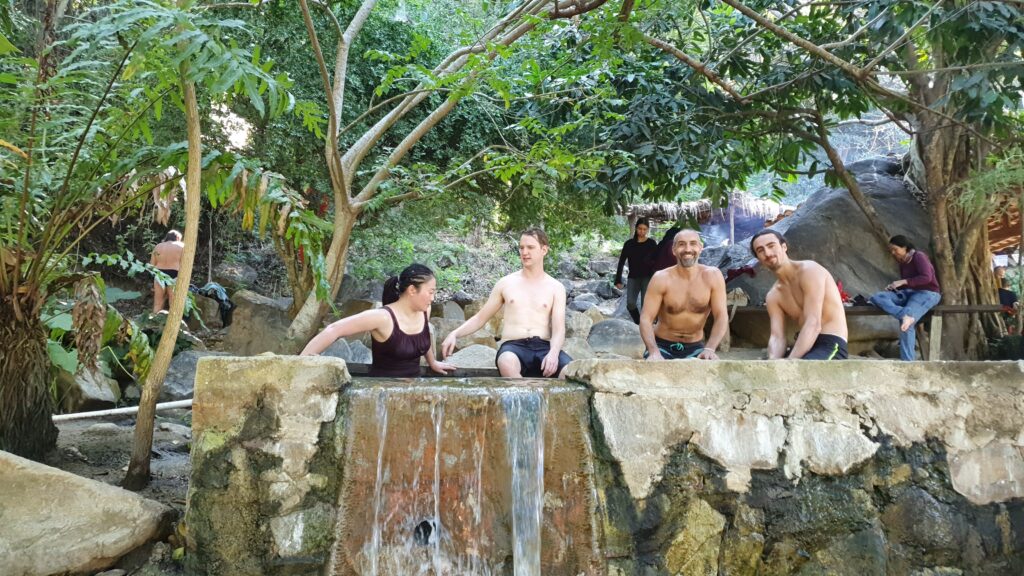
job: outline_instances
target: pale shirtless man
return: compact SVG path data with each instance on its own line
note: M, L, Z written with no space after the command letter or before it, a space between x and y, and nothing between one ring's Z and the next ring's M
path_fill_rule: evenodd
M649 360L700 358L705 359L717 359L716 349L728 331L728 321L724 277L717 268L699 264L698 260L703 247L699 234L693 230L682 230L674 236L672 251L678 264L656 272L648 286L640 321L640 334L647 348L644 355ZM707 344L703 342L705 324L710 314L714 314L714 322ZM657 326L652 325L656 317L658 321Z
M442 354L446 358L455 350L457 338L476 332L504 306L504 319L501 338L502 343L497 353L496 364L502 377L564 377L563 370L572 359L561 348L565 339L566 292L564 286L545 272L543 266L545 255L549 252L548 238L541 229L528 229L521 234L519 249L522 269L498 280L482 309L448 335L442 345Z
M834 278L824 267L811 260L798 261L789 259L787 242L781 234L766 228L752 237L751 249L760 263L776 274L777 280L767 295L766 303L770 321L769 359L783 358L786 350L785 322L787 316L800 322L800 331L788 357L795 358L825 360L848 358L847 345L848 332L842 300Z
M177 278L184 246L181 233L175 230L170 230L165 236L162 242L156 245L152 254L150 264L168 276L173 280ZM165 285L160 278L154 278L154 297L153 312L157 313L164 309L165 301L169 304L173 296L173 283Z

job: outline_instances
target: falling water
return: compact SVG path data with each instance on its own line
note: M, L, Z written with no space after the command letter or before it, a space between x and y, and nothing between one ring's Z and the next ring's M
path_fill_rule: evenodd
M512 476L513 554L514 576L541 576L541 525L544 489L544 430L545 404L543 395L539 391L527 390L510 390L503 393L502 401L507 421L507 433L510 465Z
M379 389L377 397L376 413L378 424L378 433L379 443L376 467L376 474L374 494L374 521L369 553L370 567L370 576L378 576L378 559L380 554L381 536L381 524L380 520L383 482L382 481L383 463L386 441L388 414L386 392Z

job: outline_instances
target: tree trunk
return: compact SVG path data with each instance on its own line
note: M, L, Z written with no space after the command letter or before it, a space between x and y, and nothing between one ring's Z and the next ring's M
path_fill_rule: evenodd
M195 85L189 78L189 67L186 60L179 66L184 98L188 143L188 163L186 175L186 219L184 233L184 249L165 328L162 335L140 399L139 411L134 433L134 440L131 459L122 486L131 490L140 490L148 484L150 476L150 457L157 400L170 363L185 308L197 245L201 199L200 183L202 155L200 125Z
M358 218L358 212L345 210L336 206L332 241L325 259L328 268L326 275L331 287L330 294L331 302L335 298L340 288L347 260L347 253L351 238L352 231ZM311 290L298 313L294 318L288 329L286 336L287 341L281 349L286 352L298 353L319 330L328 307L326 302L322 302L317 299L315 290Z
M18 322L12 309L5 301L0 301L0 449L31 459L39 460L49 451L55 447L58 431L52 421L53 407L48 385L50 364L46 350L46 332L38 318L30 318Z

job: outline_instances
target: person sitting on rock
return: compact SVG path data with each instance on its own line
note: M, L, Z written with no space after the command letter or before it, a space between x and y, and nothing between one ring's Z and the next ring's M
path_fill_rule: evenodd
M886 291L878 292L869 298L870 303L880 308L900 321L899 345L901 360L912 361L916 359L916 334L914 328L917 322L932 308L940 302L941 294L933 265L924 253L916 249L904 235L896 235L889 240L888 251L898 263L901 279L894 281L886 286Z
M646 292L653 273L653 259L657 252L658 246L657 242L648 237L649 227L649 221L645 218L639 218L636 224L634 236L625 242L622 248L618 262L615 278L615 287L620 290L623 288L622 275L624 265L628 260L629 270L626 285L626 306L628 312L635 323L639 323L639 312L642 308ZM639 308L637 302L639 298Z
M786 343L785 324L787 316L800 322L800 332L787 358L826 360L844 359L848 357L847 345L848 331L842 300L835 280L825 268L811 260L789 260L787 242L783 235L773 229L763 229L751 238L751 250L763 266L776 275L777 280L767 294L766 303L770 321L770 334L768 352L768 359L780 359L786 356Z
M504 307L504 319L501 338L502 343L497 352L496 364L501 376L514 378L527 377L564 377L564 369L572 358L561 349L565 339L566 291L563 285L544 271L544 258L549 250L548 238L543 230L532 228L522 232L518 249L523 269L507 275L496 283L487 301L479 311L447 336L442 345L442 354L446 358L453 353L459 337L472 334L484 326L486 322Z
M433 352L428 316L436 291L436 280L430 268L420 264L411 264L398 275L390 278L385 283L382 299L384 306L341 319L331 324L309 342L300 355L317 355L338 339L365 332L371 332L372 363L369 372L369 376L388 377L416 377L420 375L420 357L424 357L430 369L437 373L446 374L456 368L452 364L437 361Z
M646 347L644 357L651 361L688 358L717 359L716 349L728 333L728 317L724 277L717 268L697 263L704 244L695 230L682 230L675 235L672 249L677 261L675 266L656 272L650 282L640 319L640 333ZM703 342L704 330L709 314L714 314L714 323L707 343ZM652 325L657 317L657 326Z

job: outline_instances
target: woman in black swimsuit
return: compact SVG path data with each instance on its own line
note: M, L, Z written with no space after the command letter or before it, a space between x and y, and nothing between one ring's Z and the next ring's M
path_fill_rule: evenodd
M425 357L429 366L434 372L445 374L456 368L452 364L437 361L432 349L428 316L436 290L436 279L428 267L418 264L412 264L403 270L399 276L392 277L385 283L382 308L365 311L332 323L306 345L300 355L315 355L323 351L337 339L368 331L372 337L372 363L369 376L416 377L420 374L419 357Z

